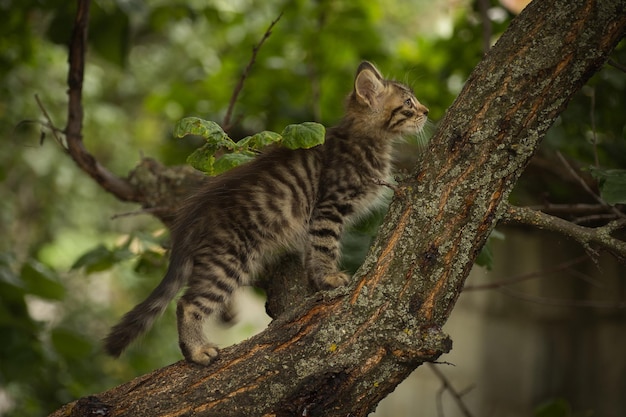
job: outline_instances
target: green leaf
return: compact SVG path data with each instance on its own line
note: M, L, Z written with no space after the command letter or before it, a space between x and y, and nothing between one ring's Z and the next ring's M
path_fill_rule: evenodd
M57 280L56 273L44 265L34 260L30 260L22 266L21 273L21 278L25 284L27 293L38 296L45 299L54 300L62 300L65 295L65 288Z
M231 150L235 148L235 144L227 135L220 126L216 122L204 120L196 117L189 117L181 120L174 126L174 137L181 138L188 135L196 135L201 136L206 139L207 143L215 147L217 151L221 146Z
M600 188L601 198L607 203L612 205L619 204L626 204L626 170L620 169L603 169L592 167L590 169L592 176L599 180Z
M91 342L81 335L69 330L60 328L55 328L51 333L51 341L56 351L64 357L75 359L87 356L92 352L93 346Z
M176 137L181 138L189 134L202 136L207 141L204 145L193 152L187 159L187 163L196 169L208 174L213 175L219 174L228 168L236 165L230 165L231 160L227 159L221 163L216 163L215 153L220 149L224 148L231 152L247 151L247 144L236 143L232 141L218 124L212 121L205 120L195 117L189 117L181 120L175 125L174 134Z
M284 146L290 149L297 149L302 148L307 149L324 143L325 137L325 129L323 125L313 122L305 122L300 124L293 124L286 126L282 133L283 141Z
M251 136L249 136L236 143L239 146L257 150L263 148L272 144L280 142L282 139L281 135L275 132L271 131L263 131Z
M228 154L225 154L216 161L213 165L213 174L218 175L231 169L237 166L241 165L255 158L253 156L247 153L232 153Z
M209 144L205 144L205 145L197 149L191 154L187 158L186 162L192 167L209 175L214 175L214 167L215 159L214 155L216 148Z
M100 245L95 248L85 253L72 265L71 269L78 269L84 267L87 273L90 273L108 270L116 264L122 261L134 256L134 254L125 248L110 250L103 245Z

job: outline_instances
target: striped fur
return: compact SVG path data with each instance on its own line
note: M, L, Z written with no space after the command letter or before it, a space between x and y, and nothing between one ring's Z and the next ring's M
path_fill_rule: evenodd
M187 201L179 212L172 234L173 247L169 269L163 280L147 299L124 316L105 339L105 348L112 356L119 356L133 339L148 329L178 291L186 285L187 289L178 301L177 316L180 349L187 360L205 365L218 355L218 349L206 339L202 329L203 321L213 313L229 317L228 305L233 292L242 285L247 285L253 276L261 270L269 255L283 248L300 249L309 279L320 289L333 288L348 283L348 276L336 268L340 253L339 239L346 224L352 219L367 212L380 200L384 183L390 176L392 141L400 135L418 133L426 122L428 110L418 102L409 88L397 82L384 80L372 64L364 61L358 68L353 91L347 100L345 116L338 126L328 129L325 144L306 150L271 149L251 162L209 180L206 186Z

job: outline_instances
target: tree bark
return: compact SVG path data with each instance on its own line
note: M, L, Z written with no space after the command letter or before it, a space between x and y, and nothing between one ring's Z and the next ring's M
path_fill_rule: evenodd
M413 174L398 185L395 197L368 257L348 287L321 293L289 306L260 334L222 351L219 359L209 367L200 367L180 361L100 394L66 405L52 416L78 416L96 412L109 416L365 416L422 362L433 361L451 349L450 339L441 331L455 303L477 255L503 211L506 198L538 146L543 135L574 94L592 74L599 70L626 31L626 0L535 0L511 24L509 28L471 75L455 103L450 107L428 148L427 156Z

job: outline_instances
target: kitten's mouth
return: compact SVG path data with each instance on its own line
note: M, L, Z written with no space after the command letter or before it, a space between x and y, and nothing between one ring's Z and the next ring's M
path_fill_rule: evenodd
M428 120L426 116L421 116L415 121L414 126L416 131L419 132L423 130Z

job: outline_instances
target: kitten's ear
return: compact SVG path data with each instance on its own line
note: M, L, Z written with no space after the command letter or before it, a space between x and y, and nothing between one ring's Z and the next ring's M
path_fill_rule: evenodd
M354 87L357 99L358 100L370 107L374 106L378 96L382 93L384 86L383 78L376 68L371 63L364 61L358 66Z

